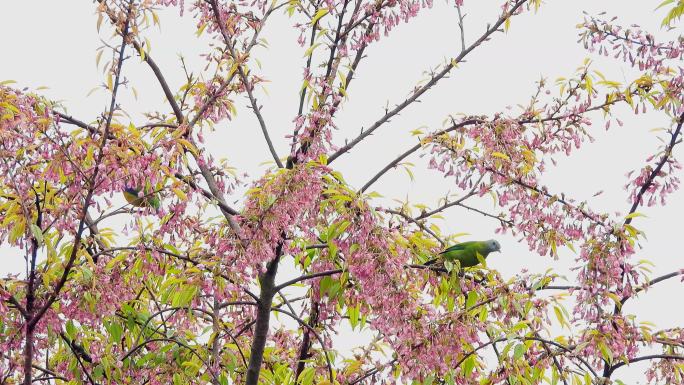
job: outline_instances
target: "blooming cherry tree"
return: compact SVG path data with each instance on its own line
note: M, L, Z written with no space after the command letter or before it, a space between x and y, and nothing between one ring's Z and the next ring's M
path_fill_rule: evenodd
M654 330L640 315L623 312L623 305L660 281L682 278L684 270L650 278L635 246L645 238L635 223L649 205L662 205L678 187L681 165L674 155L684 123L684 38L662 42L637 26L624 27L611 20L588 15L580 27L581 42L590 53L624 61L640 74L625 85L608 79L587 60L576 72L551 84L542 79L531 98L514 109L483 117L456 110L444 128L416 132L416 145L389 155L387 164L362 186L349 185L335 165L354 155L355 147L429 92L491 39L503 39L518 15L538 11L541 0L507 0L497 6L498 16L471 42L462 33L468 2L456 0L452 5L461 30L461 50L357 136L340 145L338 113L353 96L355 74L370 49L401 23L410 23L432 1L398 0L255 1L97 0L97 27L107 39L96 55L104 63L109 106L91 123L66 113L65 105L7 83L0 86L0 241L26 253L26 274L0 279L0 383L169 384L509 384L620 384L616 372L630 363L648 361L647 380L660 384L684 384L684 328ZM596 126L612 127L649 110L665 115L672 123L663 133L663 145L626 179L627 215L614 215L570 198L539 181L558 158L571 156L590 141ZM457 238L442 231L433 220L447 209L476 211L528 245L531 252L558 259L560 247L575 250L576 284L560 286L558 273L520 274L508 280L486 265L463 271L450 264L423 265ZM260 70L252 48L265 44L259 34L274 17L287 17L299 32L299 42L305 58L298 108L288 138L272 137L255 89L269 79ZM204 74L186 73L186 83L175 90L152 55L146 33L167 6L196 21L197 34L207 37ZM245 179L209 152L203 139L237 115L236 99L245 97L274 162L262 176ZM461 195L436 207L395 206L377 198L371 186L415 154L428 158L430 168L461 190ZM167 112L148 112L142 122L127 113L119 94L133 88L126 76L127 66L145 66L156 80L167 103ZM370 337L353 355L343 355L337 346L339 332ZM501 214L479 210L468 201L491 195ZM130 187L140 191L138 204L122 204L121 192ZM664 2L670 9L663 24L675 25L683 7ZM288 140L290 153L278 155L274 141ZM139 203L148 196L161 199L159 210ZM574 298L571 313L560 301L564 295ZM295 269L295 279L282 280L283 269Z

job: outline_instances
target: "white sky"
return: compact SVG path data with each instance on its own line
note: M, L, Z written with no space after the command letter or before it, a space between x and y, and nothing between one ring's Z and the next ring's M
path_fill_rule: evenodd
M352 151L333 163L352 185L360 187L385 164L416 142L408 132L425 125L424 132L439 129L448 114L490 114L529 100L539 77L570 76L588 54L579 43L575 26L583 20L582 10L594 15L604 10L625 26L637 22L658 35L662 14L653 12L659 1L628 0L592 1L587 0L547 1L536 15L530 13L514 18L508 35L495 34L491 41L476 49L460 67L414 104ZM95 50L100 44L92 1L3 1L0 17L1 51L0 80L15 79L19 88L50 87L42 92L48 97L63 101L69 113L85 121L94 120L108 102L108 94L98 91L87 97L89 91L104 81L103 73L95 67ZM456 9L437 0L433 9L423 10L418 18L400 26L369 49L349 89L350 99L339 114L336 144L353 137L381 117L387 102L392 107L405 99L416 83L426 77L424 72L457 55L460 49ZM597 140L565 159L559 157L559 167L549 170L543 181L553 193L563 193L580 201L587 199L594 211L626 213L629 206L624 189L626 171L640 168L661 143L650 129L668 125L664 115L624 116L625 125L605 132L602 120L598 120L592 133ZM296 41L298 34L286 16L278 12L268 23L263 35L269 41L270 49L256 48L252 56L260 58L262 69L254 69L268 79L267 94L261 90L256 93L278 153L286 157L293 118L296 113L304 57ZM655 263L654 276L684 268L680 243L684 192L671 194L668 206L639 209L649 217L633 221L648 237L636 259L648 259ZM176 8L162 13L161 33L156 29L146 32L152 43L151 54L162 69L173 90L181 86L184 79L177 54L183 54L196 74L205 64L196 55L206 51L205 41L194 36L194 21L188 12L180 19ZM217 133L210 137L208 149L218 158L226 157L231 165L254 178L261 175L265 162L271 159L256 120L249 110L242 107L236 120L219 124ZM401 168L384 175L372 188L389 198L408 199L433 206L447 191L458 192L435 172L425 171L424 162L415 156L407 160L416 164L417 180L412 183ZM683 307L671 305L684 294L684 285L677 279L659 284L626 306L624 312L638 314L640 320L655 322L659 328L682 325ZM504 252L491 258L487 264L509 278L525 268L538 273L550 268L565 274L574 263L571 251L563 250L559 262L530 253L525 245L508 236L499 238ZM129 113L153 110L169 111L158 85L146 66L133 57L124 67L124 73L140 94L136 102L129 90L122 93L121 104ZM464 240L491 239L497 223L462 210L448 211L442 227L445 232L470 232ZM466 45L481 35L487 23L496 19L501 1L465 0ZM598 57L595 67L614 80L625 81L634 73L623 63ZM0 248L0 275L23 270L23 260L20 251ZM640 381L643 365L617 371L615 376L625 381ZM494 213L491 201L476 201L476 206ZM591 198L600 189L605 191L600 197ZM675 156L682 156L682 149L675 149Z

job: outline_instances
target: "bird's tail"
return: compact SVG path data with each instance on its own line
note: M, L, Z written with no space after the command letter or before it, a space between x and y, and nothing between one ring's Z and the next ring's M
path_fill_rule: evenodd
M423 265L425 266L429 266L437 262L438 258L434 258L434 259L429 260L424 263Z

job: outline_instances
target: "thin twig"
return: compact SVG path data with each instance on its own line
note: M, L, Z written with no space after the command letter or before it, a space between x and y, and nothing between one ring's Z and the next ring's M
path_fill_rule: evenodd
M443 69L435 75L425 84L414 91L409 97L386 114L358 136L334 153L328 159L328 165L341 155L349 151L355 146L381 126L408 106L412 104L422 95L443 78L471 52L489 38L494 32L498 31L499 27L521 7L527 0L522 0L515 3L511 9L500 16L493 26L487 28L484 34L466 49L462 51L458 56L445 65Z
M267 143L270 152L275 162L280 169L284 167L276 152L267 129L266 124L258 106L256 99L253 94L253 88L240 62L241 58L237 54L224 24L221 20L220 13L216 0L208 0L216 19L216 23L220 30L225 44L229 51L232 58L237 64L237 71L245 88L253 110L257 118L263 134Z

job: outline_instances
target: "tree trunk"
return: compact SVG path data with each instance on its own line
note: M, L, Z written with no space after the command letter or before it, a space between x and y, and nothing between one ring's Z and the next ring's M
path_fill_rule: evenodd
M33 327L27 325L26 338L25 336L24 359L23 367L24 369L24 378L23 385L32 385L32 368L34 333Z
M275 294L275 280L280 256L282 249L282 242L276 249L276 256L273 261L269 262L266 272L260 276L260 285L261 289L257 313L254 337L250 352L250 356L246 379L246 385L257 385L259 377L260 369L263 359L263 355L268 333L272 301Z

